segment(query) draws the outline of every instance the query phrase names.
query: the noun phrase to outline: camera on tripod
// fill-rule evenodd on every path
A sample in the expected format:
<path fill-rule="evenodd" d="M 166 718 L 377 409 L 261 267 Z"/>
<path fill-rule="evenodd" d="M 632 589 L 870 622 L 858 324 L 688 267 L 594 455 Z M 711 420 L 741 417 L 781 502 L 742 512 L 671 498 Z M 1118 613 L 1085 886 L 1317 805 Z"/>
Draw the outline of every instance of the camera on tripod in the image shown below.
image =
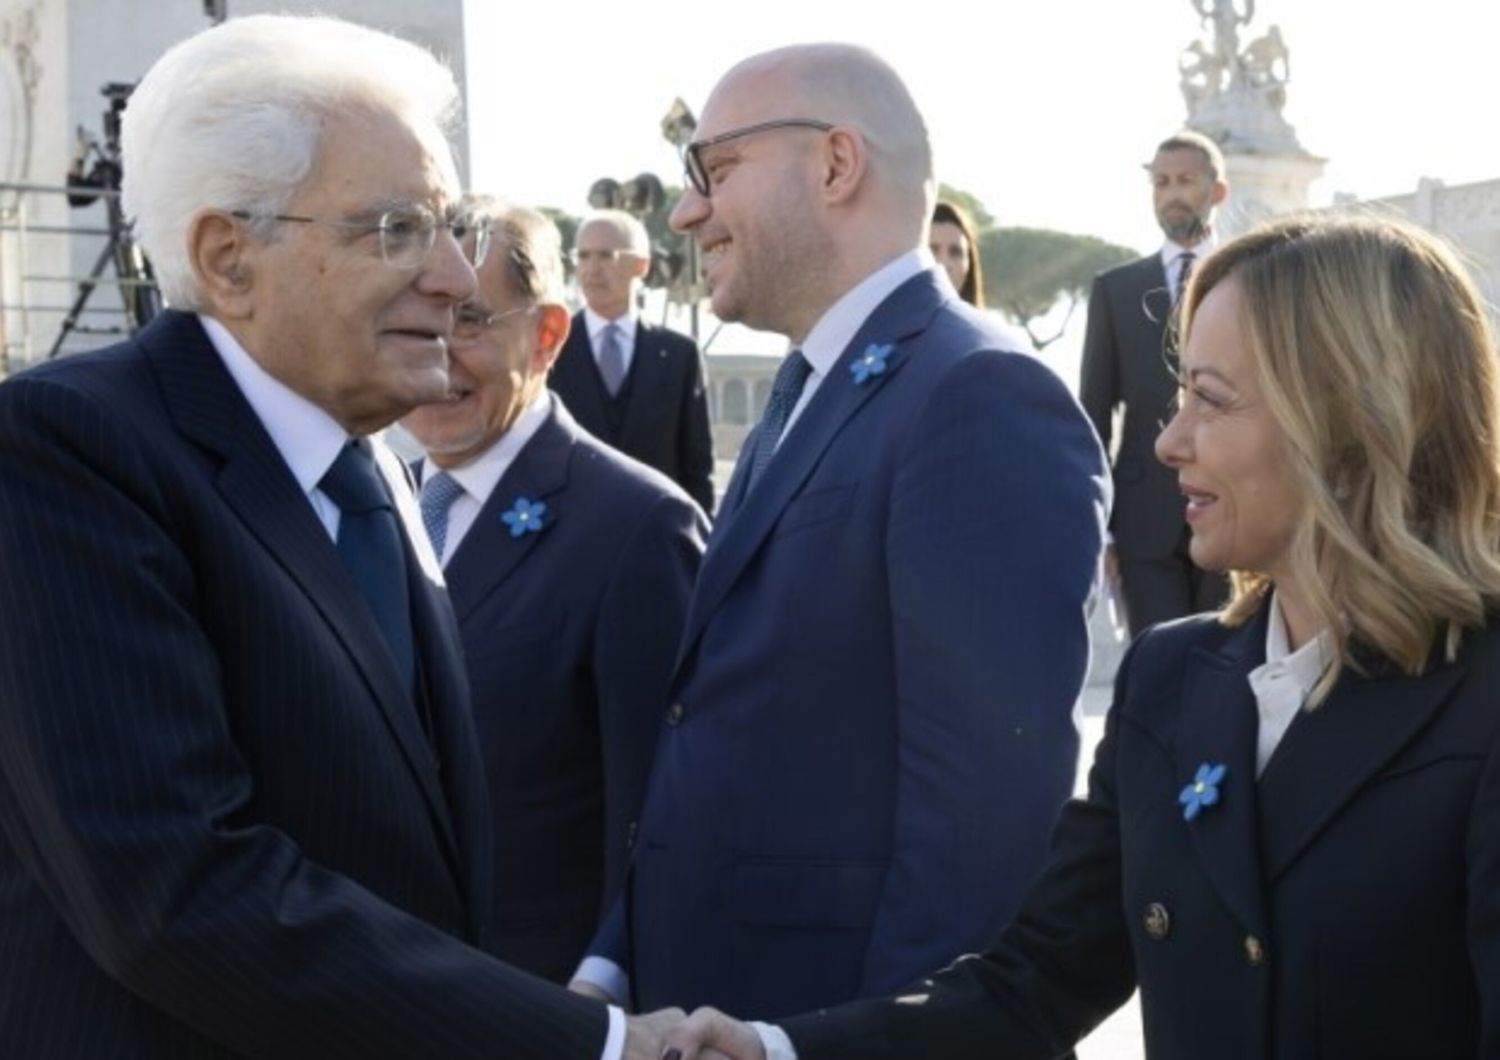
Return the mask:
<path fill-rule="evenodd" d="M 79 282 L 77 295 L 62 323 L 49 356 L 56 357 L 69 333 L 90 331 L 78 322 L 105 269 L 112 265 L 120 292 L 128 330 L 134 332 L 146 324 L 160 311 L 160 298 L 149 263 L 134 239 L 123 213 L 119 195 L 123 173 L 120 142 L 122 116 L 135 87 L 133 83 L 109 82 L 99 89 L 107 104 L 102 116 L 103 140 L 93 138 L 81 126 L 78 132 L 78 146 L 67 173 L 68 201 L 73 208 L 87 207 L 103 197 L 107 219 L 107 241 L 87 278 Z"/>

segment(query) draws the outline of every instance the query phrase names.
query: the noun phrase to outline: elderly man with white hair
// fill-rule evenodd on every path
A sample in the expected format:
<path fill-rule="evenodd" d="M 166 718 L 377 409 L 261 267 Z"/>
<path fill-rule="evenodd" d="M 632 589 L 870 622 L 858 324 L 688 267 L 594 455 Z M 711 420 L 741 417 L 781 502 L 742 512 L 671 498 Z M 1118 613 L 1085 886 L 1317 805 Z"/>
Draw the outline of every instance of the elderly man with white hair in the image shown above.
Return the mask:
<path fill-rule="evenodd" d="M 491 872 L 485 794 L 454 622 L 398 461 L 370 435 L 419 403 L 445 397 L 454 308 L 473 295 L 486 241 L 464 216 L 443 125 L 457 98 L 451 75 L 425 52 L 392 37 L 332 20 L 259 17 L 226 22 L 171 49 L 144 78 L 124 117 L 125 203 L 172 307 L 131 341 L 20 375 L 0 388 L 0 955 L 0 1055 L 10 1057 L 510 1058 L 653 1056 L 657 1027 L 539 982 L 482 953 Z"/>

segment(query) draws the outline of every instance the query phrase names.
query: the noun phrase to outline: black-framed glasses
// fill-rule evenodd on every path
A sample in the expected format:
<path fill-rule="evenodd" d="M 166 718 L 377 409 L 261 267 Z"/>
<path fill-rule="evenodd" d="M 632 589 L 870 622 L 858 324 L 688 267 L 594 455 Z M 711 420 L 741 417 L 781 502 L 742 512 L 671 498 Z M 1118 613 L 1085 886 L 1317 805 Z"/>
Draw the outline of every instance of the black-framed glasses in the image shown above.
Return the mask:
<path fill-rule="evenodd" d="M 523 306 L 499 312 L 489 312 L 474 304 L 463 304 L 456 310 L 453 331 L 453 339 L 461 341 L 472 341 L 508 319 L 535 309 L 535 305 Z"/>
<path fill-rule="evenodd" d="M 761 132 L 787 128 L 805 128 L 827 133 L 835 128 L 834 124 L 814 119 L 792 118 L 763 122 L 731 130 L 721 134 L 685 145 L 682 151 L 685 177 L 696 192 L 705 198 L 711 197 L 710 175 L 702 159 L 702 152 L 707 149 L 730 141 Z"/>
<path fill-rule="evenodd" d="M 419 204 L 407 204 L 385 210 L 372 220 L 353 220 L 322 218 L 288 214 L 258 214 L 243 210 L 230 211 L 231 215 L 243 220 L 317 224 L 340 228 L 361 234 L 378 233 L 381 257 L 386 263 L 396 268 L 414 270 L 424 265 L 434 247 L 439 229 L 448 229 L 470 263 L 476 270 L 485 262 L 491 239 L 490 227 L 476 215 L 466 211 L 451 212 L 442 216 Z"/>

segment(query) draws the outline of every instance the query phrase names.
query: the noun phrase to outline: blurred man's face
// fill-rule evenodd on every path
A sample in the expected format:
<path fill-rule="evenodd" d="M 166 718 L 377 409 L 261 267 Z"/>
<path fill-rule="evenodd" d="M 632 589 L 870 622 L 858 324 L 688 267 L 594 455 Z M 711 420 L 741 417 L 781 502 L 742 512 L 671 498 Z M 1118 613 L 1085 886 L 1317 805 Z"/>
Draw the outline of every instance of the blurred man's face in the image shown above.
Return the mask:
<path fill-rule="evenodd" d="M 574 252 L 580 288 L 587 304 L 599 316 L 612 320 L 626 314 L 630 308 L 636 284 L 649 270 L 649 260 L 631 251 L 628 235 L 607 222 L 597 221 L 583 225 L 577 234 Z"/>
<path fill-rule="evenodd" d="M 475 291 L 476 275 L 449 230 L 439 227 L 430 252 L 403 268 L 384 259 L 379 232 L 324 224 L 277 222 L 272 239 L 246 249 L 252 306 L 243 334 L 248 352 L 272 375 L 331 414 L 349 431 L 362 434 L 381 428 L 418 404 L 443 398 L 448 392 L 448 346 L 455 307 Z M 327 122 L 317 163 L 285 209 L 285 214 L 370 225 L 392 208 L 420 205 L 439 217 L 448 215 L 458 193 L 449 151 L 435 130 L 425 136 L 391 113 L 350 113 Z"/>
<path fill-rule="evenodd" d="M 434 464 L 444 469 L 461 466 L 487 450 L 507 432 L 544 386 L 552 358 L 540 339 L 541 308 L 516 293 L 510 280 L 504 247 L 496 247 L 479 270 L 479 293 L 462 307 L 451 350 L 451 391 L 448 400 L 416 409 L 401 422 L 428 453 Z"/>
<path fill-rule="evenodd" d="M 1181 148 L 1158 152 L 1149 169 L 1152 186 L 1154 208 L 1159 225 L 1168 239 L 1185 246 L 1197 243 L 1207 230 L 1215 206 L 1224 199 L 1228 186 L 1222 181 L 1216 181 L 1211 174 L 1207 157 L 1195 148 Z"/>

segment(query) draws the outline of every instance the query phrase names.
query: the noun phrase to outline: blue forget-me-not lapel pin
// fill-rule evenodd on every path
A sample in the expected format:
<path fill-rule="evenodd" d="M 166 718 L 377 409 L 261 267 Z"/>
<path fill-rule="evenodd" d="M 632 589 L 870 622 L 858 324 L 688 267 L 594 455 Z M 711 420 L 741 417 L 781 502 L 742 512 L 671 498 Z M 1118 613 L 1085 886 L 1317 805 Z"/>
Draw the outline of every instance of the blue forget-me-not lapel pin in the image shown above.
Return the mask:
<path fill-rule="evenodd" d="M 893 343 L 880 344 L 876 343 L 868 346 L 862 355 L 855 359 L 849 367 L 856 385 L 864 385 L 871 377 L 881 375 L 887 370 L 887 359 L 895 347 Z"/>
<path fill-rule="evenodd" d="M 550 524 L 547 505 L 541 501 L 532 501 L 522 495 L 516 499 L 512 508 L 502 514 L 502 518 L 509 528 L 511 538 L 519 538 L 528 533 L 538 533 Z"/>
<path fill-rule="evenodd" d="M 1205 808 L 1215 805 L 1219 801 L 1220 795 L 1219 786 L 1227 772 L 1227 765 L 1205 763 L 1199 766 L 1192 782 L 1183 787 L 1179 795 L 1179 801 L 1183 806 L 1183 818 L 1190 822 Z"/>

